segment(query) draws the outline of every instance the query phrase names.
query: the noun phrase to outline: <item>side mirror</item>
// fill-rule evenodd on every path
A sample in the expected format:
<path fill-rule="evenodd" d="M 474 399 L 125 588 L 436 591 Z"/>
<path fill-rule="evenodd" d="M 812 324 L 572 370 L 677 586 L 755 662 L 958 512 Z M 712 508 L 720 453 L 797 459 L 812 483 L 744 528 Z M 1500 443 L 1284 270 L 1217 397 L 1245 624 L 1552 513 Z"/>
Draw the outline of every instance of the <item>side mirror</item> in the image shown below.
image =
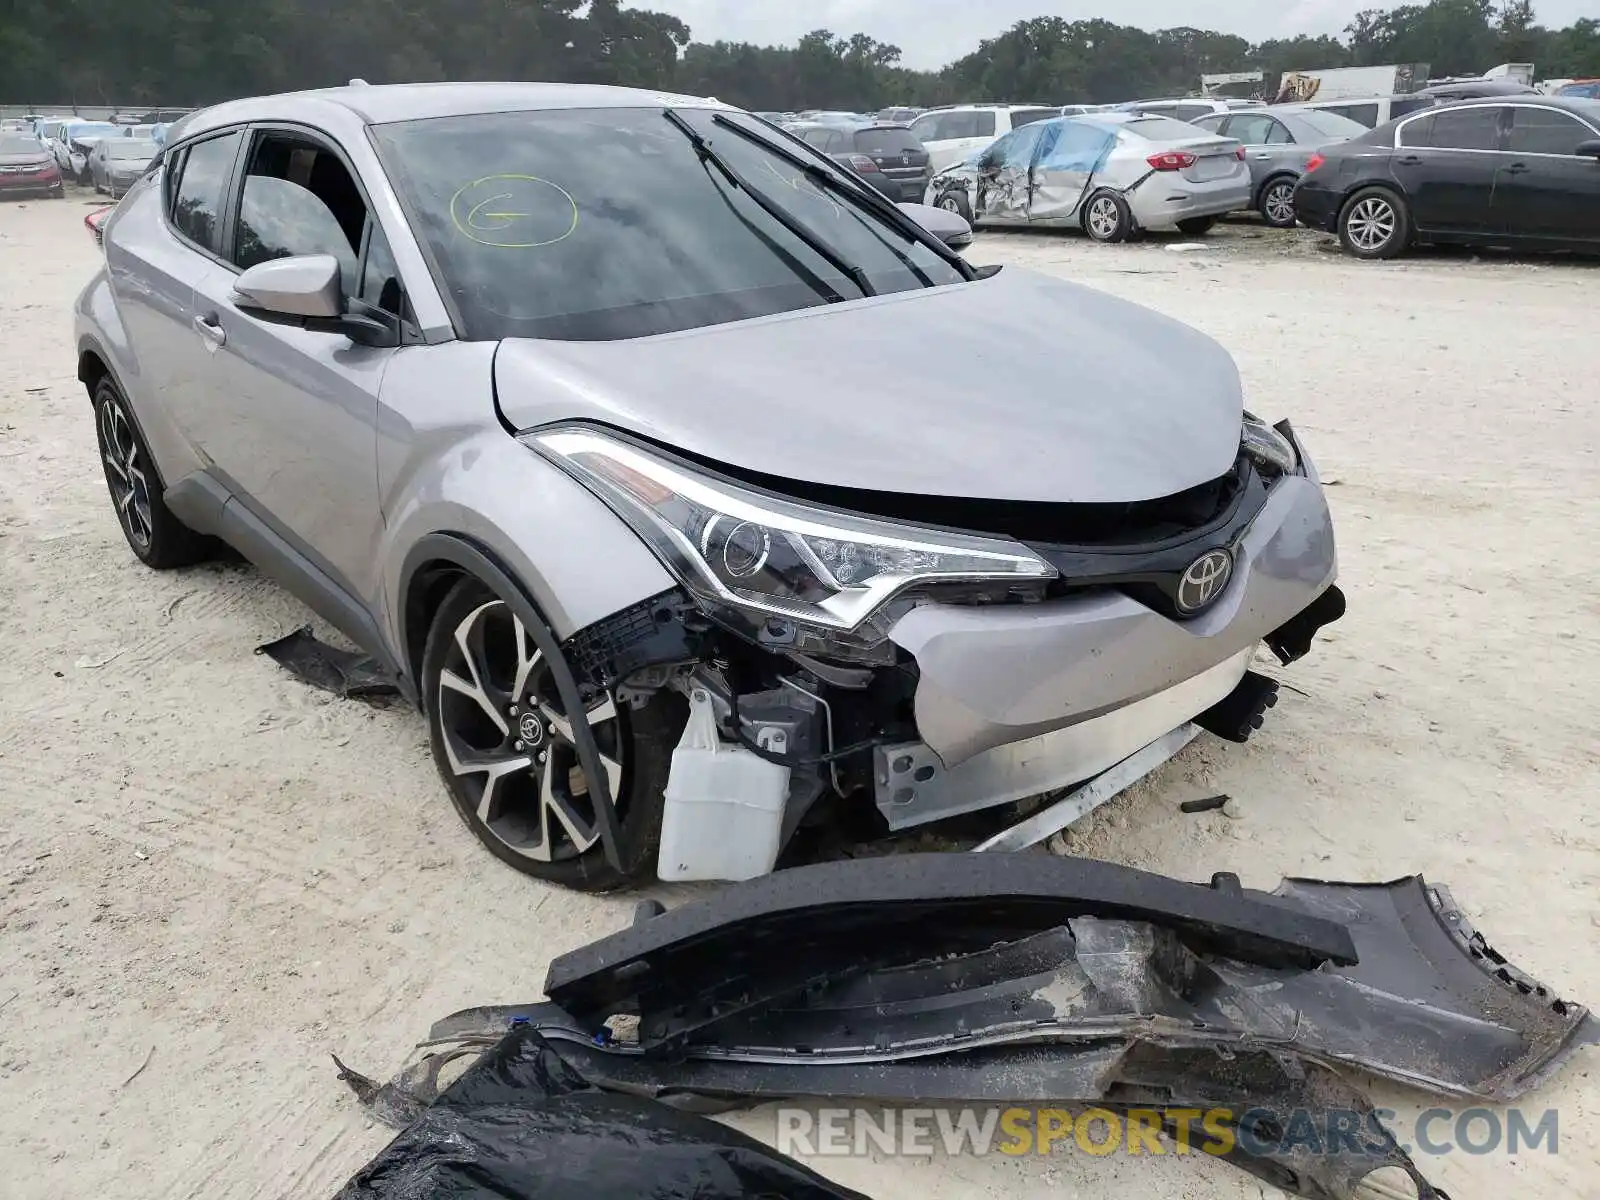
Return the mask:
<path fill-rule="evenodd" d="M 933 206 L 910 202 L 901 202 L 898 207 L 931 234 L 953 248 L 961 248 L 970 244 L 973 238 L 972 228 L 969 222 L 957 213 Z"/>
<path fill-rule="evenodd" d="M 398 346 L 400 339 L 400 323 L 390 314 L 358 300 L 347 310 L 342 292 L 340 263 L 334 256 L 318 254 L 282 258 L 260 263 L 245 270 L 234 282 L 235 304 L 262 319 L 300 326 L 313 331 L 341 333 L 357 344 L 378 347 Z"/>
<path fill-rule="evenodd" d="M 1600 139 L 1591 139 L 1580 143 L 1575 149 L 1575 153 L 1580 156 L 1586 156 L 1600 159 Z"/>
<path fill-rule="evenodd" d="M 238 306 L 274 315 L 301 318 L 338 318 L 344 310 L 339 261 L 333 255 L 307 255 L 269 260 L 246 269 L 233 284 Z"/>

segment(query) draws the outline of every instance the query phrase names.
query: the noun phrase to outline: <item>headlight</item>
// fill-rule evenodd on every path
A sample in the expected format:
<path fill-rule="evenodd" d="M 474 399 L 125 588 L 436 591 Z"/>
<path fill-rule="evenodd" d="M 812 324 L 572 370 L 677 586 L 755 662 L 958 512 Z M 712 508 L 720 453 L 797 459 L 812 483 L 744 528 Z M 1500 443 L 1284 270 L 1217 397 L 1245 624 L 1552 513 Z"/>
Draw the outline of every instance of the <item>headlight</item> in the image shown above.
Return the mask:
<path fill-rule="evenodd" d="M 1275 467 L 1282 474 L 1293 474 L 1299 467 L 1298 456 L 1292 443 L 1274 428 L 1252 414 L 1245 412 L 1243 420 L 1241 446 L 1244 452 L 1259 464 Z"/>
<path fill-rule="evenodd" d="M 713 601 L 835 629 L 852 630 L 869 618 L 885 600 L 911 583 L 933 580 L 1041 580 L 1056 576 L 1053 568 L 1016 542 L 904 526 L 808 506 L 702 475 L 605 434 L 568 427 L 529 432 L 521 440 L 573 474 L 616 511 L 657 553 L 691 591 Z"/>

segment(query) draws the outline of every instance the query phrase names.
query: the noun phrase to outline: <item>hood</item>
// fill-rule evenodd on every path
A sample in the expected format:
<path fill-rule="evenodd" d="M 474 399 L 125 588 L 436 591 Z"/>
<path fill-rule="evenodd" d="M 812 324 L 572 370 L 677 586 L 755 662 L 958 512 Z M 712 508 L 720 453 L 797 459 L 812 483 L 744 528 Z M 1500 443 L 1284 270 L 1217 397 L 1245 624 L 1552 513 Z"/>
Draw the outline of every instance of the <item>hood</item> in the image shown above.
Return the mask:
<path fill-rule="evenodd" d="M 35 152 L 0 153 L 0 166 L 11 167 L 42 167 L 54 164 L 54 158 L 49 152 L 42 150 Z"/>
<path fill-rule="evenodd" d="M 1187 325 L 1089 288 L 1010 267 L 985 280 L 869 298 L 728 324 L 624 341 L 595 342 L 507 339 L 495 358 L 497 398 L 505 419 L 518 430 L 570 419 L 595 420 L 745 471 L 828 486 L 924 495 L 1078 503 L 1118 503 L 1168 496 L 1228 472 L 1239 451 L 1242 397 L 1236 366 L 1222 347 Z"/>

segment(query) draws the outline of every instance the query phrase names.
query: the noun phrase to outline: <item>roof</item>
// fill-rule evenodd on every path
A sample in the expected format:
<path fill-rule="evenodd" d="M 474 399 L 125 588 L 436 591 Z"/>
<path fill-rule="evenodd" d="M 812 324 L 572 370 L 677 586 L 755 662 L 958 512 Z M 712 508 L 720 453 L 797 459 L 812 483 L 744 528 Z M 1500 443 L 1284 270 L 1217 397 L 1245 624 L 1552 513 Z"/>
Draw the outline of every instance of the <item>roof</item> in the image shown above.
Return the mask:
<path fill-rule="evenodd" d="M 661 107 L 731 108 L 719 101 L 665 92 L 608 86 L 555 83 L 487 82 L 483 83 L 432 83 L 381 85 L 360 84 L 228 101 L 194 113 L 184 133 L 239 122 L 315 112 L 321 106 L 337 106 L 353 113 L 369 125 L 425 118 L 498 112 L 593 108 Z"/>

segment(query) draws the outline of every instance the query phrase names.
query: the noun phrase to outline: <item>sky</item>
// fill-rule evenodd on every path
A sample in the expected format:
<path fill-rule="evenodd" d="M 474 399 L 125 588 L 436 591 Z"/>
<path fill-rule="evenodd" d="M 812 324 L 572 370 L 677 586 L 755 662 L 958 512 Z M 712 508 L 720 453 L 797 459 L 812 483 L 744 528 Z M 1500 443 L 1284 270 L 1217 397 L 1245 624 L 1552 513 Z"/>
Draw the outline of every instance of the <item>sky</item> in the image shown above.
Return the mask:
<path fill-rule="evenodd" d="M 632 6 L 671 13 L 688 23 L 695 41 L 729 40 L 768 44 L 792 44 L 812 29 L 826 28 L 844 36 L 859 31 L 903 49 L 902 65 L 920 69 L 938 68 L 973 50 L 981 39 L 997 35 L 1020 20 L 1049 14 L 1072 20 L 1101 18 L 1152 30 L 1187 25 L 1235 34 L 1254 42 L 1297 35 L 1340 34 L 1358 10 L 1393 7 L 1387 0 L 1212 0 L 1201 17 L 1193 4 L 1178 0 L 810 0 L 796 5 L 775 0 L 633 0 Z M 1534 0 L 1539 23 L 1561 28 L 1581 16 L 1594 16 L 1595 0 Z"/>

